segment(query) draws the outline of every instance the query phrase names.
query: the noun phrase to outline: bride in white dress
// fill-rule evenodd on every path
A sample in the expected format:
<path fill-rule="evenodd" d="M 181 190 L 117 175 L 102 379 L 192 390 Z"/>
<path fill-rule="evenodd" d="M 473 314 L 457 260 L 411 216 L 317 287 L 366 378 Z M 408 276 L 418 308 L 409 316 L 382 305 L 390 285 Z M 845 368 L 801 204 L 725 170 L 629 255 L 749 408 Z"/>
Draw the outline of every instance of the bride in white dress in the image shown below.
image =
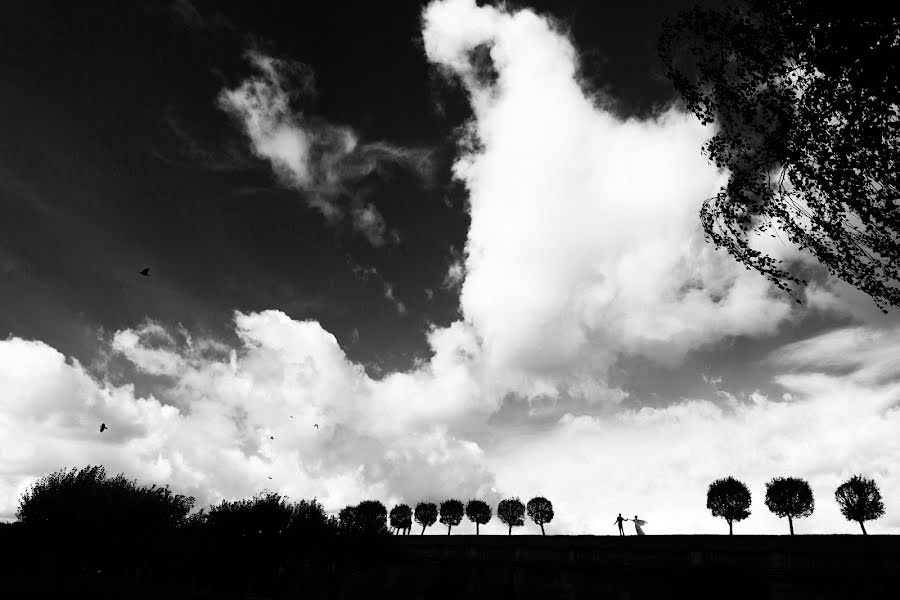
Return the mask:
<path fill-rule="evenodd" d="M 647 524 L 647 522 L 643 520 L 638 519 L 637 515 L 634 516 L 636 517 L 632 520 L 635 526 L 636 531 L 636 535 L 646 535 L 642 528 L 642 526 Z"/>

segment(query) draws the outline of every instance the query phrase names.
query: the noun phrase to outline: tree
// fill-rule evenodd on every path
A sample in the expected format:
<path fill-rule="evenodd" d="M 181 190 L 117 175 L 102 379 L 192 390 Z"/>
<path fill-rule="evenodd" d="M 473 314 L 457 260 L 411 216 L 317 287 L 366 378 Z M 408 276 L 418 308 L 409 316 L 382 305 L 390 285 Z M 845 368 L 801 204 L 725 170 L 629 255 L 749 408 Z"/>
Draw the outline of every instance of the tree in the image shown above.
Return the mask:
<path fill-rule="evenodd" d="M 390 513 L 390 518 L 391 526 L 398 531 L 403 530 L 407 534 L 410 527 L 411 527 L 412 515 L 412 510 L 407 504 L 400 504 L 393 508 Z"/>
<path fill-rule="evenodd" d="M 365 500 L 356 506 L 354 512 L 354 518 L 358 528 L 361 533 L 369 535 L 375 535 L 384 533 L 388 533 L 387 526 L 387 509 L 380 501 L 374 500 Z"/>
<path fill-rule="evenodd" d="M 349 505 L 340 510 L 338 514 L 339 530 L 344 533 L 359 533 L 359 526 L 356 517 L 356 507 Z"/>
<path fill-rule="evenodd" d="M 468 519 L 476 524 L 476 535 L 480 535 L 479 530 L 480 525 L 488 523 L 492 517 L 492 510 L 488 504 L 480 500 L 470 500 L 466 505 L 465 512 Z"/>
<path fill-rule="evenodd" d="M 524 504 L 516 497 L 508 499 L 501 500 L 498 506 L 497 515 L 500 520 L 509 527 L 509 535 L 511 535 L 512 527 L 524 526 L 524 517 L 526 508 Z"/>
<path fill-rule="evenodd" d="M 433 503 L 420 502 L 416 506 L 414 513 L 416 522 L 422 526 L 422 531 L 420 535 L 424 535 L 425 528 L 432 525 L 436 522 L 438 514 L 438 507 Z"/>
<path fill-rule="evenodd" d="M 554 515 L 552 503 L 544 497 L 535 497 L 528 501 L 526 508 L 527 512 L 530 519 L 541 527 L 542 535 L 545 535 L 544 524 L 552 521 Z"/>
<path fill-rule="evenodd" d="M 464 515 L 464 507 L 461 501 L 455 499 L 451 499 L 441 503 L 439 511 L 441 523 L 448 526 L 448 535 L 450 535 L 451 528 L 454 526 L 459 525 Z"/>
<path fill-rule="evenodd" d="M 729 180 L 717 195 L 704 201 L 700 217 L 709 240 L 793 295 L 791 287 L 808 283 L 779 266 L 780 262 L 750 244 L 753 230 L 775 238 L 779 230 L 800 248 L 810 251 L 833 275 L 868 294 L 885 313 L 885 305 L 900 306 L 900 169 L 900 82 L 896 39 L 900 18 L 894 9 L 884 12 L 873 3 L 840 4 L 803 0 L 735 0 L 714 9 L 695 8 L 666 23 L 658 47 L 669 77 L 688 108 L 705 124 L 717 122 L 716 134 L 705 144 L 703 151 L 718 167 L 729 170 Z"/>
<path fill-rule="evenodd" d="M 138 536 L 155 534 L 173 530 L 183 525 L 195 502 L 193 497 L 175 494 L 167 486 L 163 488 L 153 485 L 149 487 L 137 485 L 136 481 L 130 481 L 121 473 L 112 478 L 108 478 L 104 467 L 89 465 L 81 469 L 60 470 L 44 476 L 32 485 L 21 497 L 16 514 L 17 520 L 29 526 L 80 535 L 95 535 L 98 530 L 108 531 L 108 535 Z"/>
<path fill-rule="evenodd" d="M 258 536 L 273 537 L 287 532 L 292 521 L 295 509 L 286 499 L 276 492 L 265 490 L 251 498 L 234 501 L 225 500 L 211 507 L 207 517 L 207 524 L 216 535 L 228 537 L 254 537 Z"/>
<path fill-rule="evenodd" d="M 814 512 L 814 498 L 812 490 L 809 484 L 806 480 L 791 477 L 785 478 L 774 478 L 766 484 L 766 494 L 765 503 L 771 512 L 782 518 L 787 517 L 789 521 L 790 534 L 794 535 L 793 518 L 809 517 Z"/>
<path fill-rule="evenodd" d="M 733 534 L 732 522 L 744 520 L 750 515 L 751 495 L 746 484 L 730 476 L 723 479 L 717 479 L 709 485 L 707 496 L 707 507 L 714 517 L 722 517 L 729 523 L 729 535 Z"/>
<path fill-rule="evenodd" d="M 885 514 L 885 510 L 880 491 L 874 480 L 865 478 L 859 475 L 855 475 L 836 489 L 835 497 L 842 513 L 847 520 L 859 522 L 864 535 L 868 535 L 863 522 L 880 518 Z"/>

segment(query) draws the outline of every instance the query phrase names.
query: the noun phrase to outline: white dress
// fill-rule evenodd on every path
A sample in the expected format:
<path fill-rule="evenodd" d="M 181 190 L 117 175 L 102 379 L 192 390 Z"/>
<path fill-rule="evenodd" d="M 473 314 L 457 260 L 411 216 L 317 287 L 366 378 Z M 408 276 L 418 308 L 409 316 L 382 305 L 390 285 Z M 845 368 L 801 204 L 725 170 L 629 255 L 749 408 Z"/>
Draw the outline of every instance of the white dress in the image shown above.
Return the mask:
<path fill-rule="evenodd" d="M 645 533 L 642 528 L 642 526 L 647 524 L 647 522 L 643 520 L 638 519 L 634 519 L 633 522 L 635 526 L 637 536 L 638 535 L 645 535 Z"/>

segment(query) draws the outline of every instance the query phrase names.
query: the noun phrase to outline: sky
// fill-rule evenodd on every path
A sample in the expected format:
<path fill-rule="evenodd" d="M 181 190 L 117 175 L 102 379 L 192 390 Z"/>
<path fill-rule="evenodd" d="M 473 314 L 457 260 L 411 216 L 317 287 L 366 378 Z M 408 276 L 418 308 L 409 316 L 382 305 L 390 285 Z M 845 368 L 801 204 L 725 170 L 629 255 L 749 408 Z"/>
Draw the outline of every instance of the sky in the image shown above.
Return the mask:
<path fill-rule="evenodd" d="M 870 533 L 900 533 L 900 319 L 827 274 L 809 256 L 777 239 L 758 237 L 753 243 L 810 275 L 798 302 L 705 241 L 698 209 L 727 180 L 699 151 L 714 131 L 683 111 L 655 53 L 662 22 L 693 2 L 479 2 L 303 3 L 172 1 L 122 3 L 4 2 L 0 10 L 0 78 L 0 480 L 0 519 L 12 520 L 23 491 L 49 471 L 93 464 L 196 497 L 198 507 L 271 489 L 294 499 L 317 498 L 330 513 L 365 499 L 398 502 L 548 497 L 556 510 L 546 534 L 616 535 L 615 517 L 640 515 L 649 534 L 727 533 L 727 524 L 704 508 L 708 483 L 729 474 L 747 483 L 754 503 L 735 533 L 785 533 L 788 527 L 763 505 L 766 480 L 783 475 L 807 478 L 817 499 L 814 515 L 794 523 L 798 533 L 857 533 L 834 503 L 834 488 L 855 473 L 876 479 L 884 496 L 886 517 L 866 525 Z M 496 517 L 481 533 L 506 534 Z M 516 533 L 540 533 L 530 521 Z M 466 520 L 455 531 L 475 533 Z"/>

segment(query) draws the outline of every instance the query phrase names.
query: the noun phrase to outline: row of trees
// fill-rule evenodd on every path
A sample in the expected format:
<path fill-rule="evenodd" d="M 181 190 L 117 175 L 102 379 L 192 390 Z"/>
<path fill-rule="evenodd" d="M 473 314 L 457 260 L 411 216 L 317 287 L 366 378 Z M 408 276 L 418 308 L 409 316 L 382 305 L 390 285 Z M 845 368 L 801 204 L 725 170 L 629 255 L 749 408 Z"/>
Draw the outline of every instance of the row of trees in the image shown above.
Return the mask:
<path fill-rule="evenodd" d="M 765 503 L 771 512 L 781 518 L 788 518 L 790 534 L 794 536 L 793 519 L 812 516 L 815 506 L 814 496 L 808 481 L 794 477 L 777 477 L 766 483 Z M 863 522 L 883 517 L 885 510 L 880 491 L 874 480 L 855 475 L 840 485 L 835 492 L 835 498 L 846 520 L 860 523 L 863 535 L 867 533 Z M 710 483 L 707 494 L 707 507 L 715 517 L 723 517 L 728 523 L 730 536 L 733 532 L 733 522 L 742 520 L 750 516 L 751 494 L 746 484 L 730 476 Z"/>
<path fill-rule="evenodd" d="M 339 512 L 340 525 L 346 530 L 365 532 L 377 532 L 386 527 L 385 520 L 389 517 L 390 527 L 395 533 L 408 535 L 412 527 L 413 518 L 422 528 L 420 535 L 424 535 L 425 529 L 439 522 L 447 527 L 447 536 L 451 533 L 452 527 L 460 524 L 464 516 L 476 525 L 476 535 L 480 535 L 480 526 L 488 523 L 493 517 L 492 509 L 485 501 L 474 499 L 465 504 L 456 499 L 449 499 L 437 505 L 430 502 L 419 502 L 413 510 L 409 505 L 400 504 L 391 509 L 389 515 L 383 504 L 377 501 L 367 500 L 355 506 L 347 506 Z M 552 504 L 548 499 L 539 496 L 533 498 L 525 505 L 516 497 L 500 501 L 497 508 L 497 517 L 508 526 L 508 534 L 511 535 L 512 528 L 524 525 L 525 514 L 541 528 L 542 535 L 545 535 L 544 525 L 552 521 L 554 514 Z"/>

